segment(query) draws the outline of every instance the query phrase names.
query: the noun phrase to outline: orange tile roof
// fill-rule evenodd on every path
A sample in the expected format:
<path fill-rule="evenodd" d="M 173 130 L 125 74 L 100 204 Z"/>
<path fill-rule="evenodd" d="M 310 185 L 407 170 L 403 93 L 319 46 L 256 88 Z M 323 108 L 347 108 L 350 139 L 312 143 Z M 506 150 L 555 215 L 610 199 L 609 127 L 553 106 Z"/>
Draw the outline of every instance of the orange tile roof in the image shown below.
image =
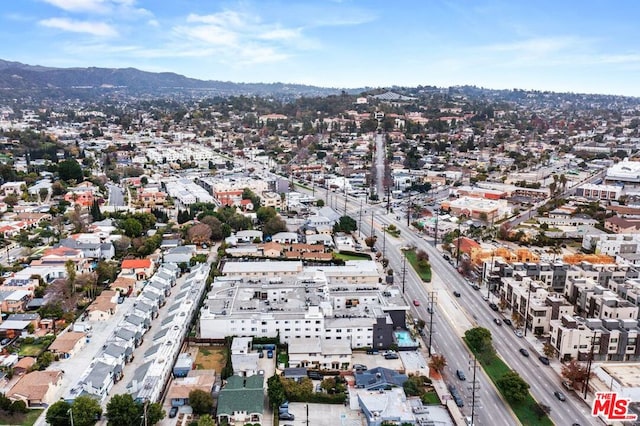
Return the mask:
<path fill-rule="evenodd" d="M 122 268 L 125 269 L 137 269 L 141 268 L 145 269 L 150 267 L 151 265 L 151 260 L 149 259 L 126 259 L 122 261 Z"/>
<path fill-rule="evenodd" d="M 59 381 L 62 375 L 62 371 L 54 370 L 49 370 L 45 371 L 33 371 L 20 378 L 17 382 L 11 389 L 7 395 L 11 399 L 22 399 L 40 401 L 44 399 L 49 389 L 50 385 Z"/>

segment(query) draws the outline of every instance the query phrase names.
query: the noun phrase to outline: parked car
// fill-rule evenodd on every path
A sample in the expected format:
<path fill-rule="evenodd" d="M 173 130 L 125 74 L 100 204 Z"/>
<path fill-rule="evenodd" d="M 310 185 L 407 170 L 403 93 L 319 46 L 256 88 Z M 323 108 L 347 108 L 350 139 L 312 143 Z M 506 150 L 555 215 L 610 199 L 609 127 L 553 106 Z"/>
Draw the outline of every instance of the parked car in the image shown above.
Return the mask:
<path fill-rule="evenodd" d="M 378 355 L 379 353 L 379 351 L 375 349 L 368 349 L 366 352 L 367 354 L 372 355 Z"/>
<path fill-rule="evenodd" d="M 433 314 L 434 311 L 433 310 L 431 306 L 429 306 L 427 307 L 427 311 L 429 314 Z"/>
<path fill-rule="evenodd" d="M 516 329 L 514 332 L 517 337 L 522 338 L 524 335 L 522 331 L 520 329 Z"/>
<path fill-rule="evenodd" d="M 484 301 L 488 301 L 489 299 L 490 298 L 486 295 L 483 295 L 482 298 Z"/>
<path fill-rule="evenodd" d="M 555 391 L 554 394 L 555 397 L 559 400 L 564 402 L 565 400 L 566 402 L 566 397 L 563 393 L 559 391 Z"/>
<path fill-rule="evenodd" d="M 169 418 L 175 418 L 177 415 L 178 411 L 178 407 L 171 407 L 171 408 L 168 415 Z"/>
<path fill-rule="evenodd" d="M 0 345 L 4 346 L 8 344 L 9 342 L 10 344 L 11 339 L 7 338 L 5 338 L 0 341 Z"/>
<path fill-rule="evenodd" d="M 458 369 L 457 371 L 456 369 L 456 374 L 459 380 L 463 381 L 466 380 L 466 377 L 463 371 Z"/>
<path fill-rule="evenodd" d="M 259 358 L 264 358 L 264 353 L 261 349 L 261 351 L 259 351 Z"/>
<path fill-rule="evenodd" d="M 287 412 L 283 413 L 279 413 L 279 420 L 295 420 L 295 416 L 291 413 Z"/>
<path fill-rule="evenodd" d="M 455 297 L 461 297 L 461 293 L 457 291 L 454 291 L 453 294 Z"/>
<path fill-rule="evenodd" d="M 499 307 L 494 303 L 490 303 L 489 306 L 493 311 L 498 311 L 499 309 Z"/>
<path fill-rule="evenodd" d="M 480 290 L 480 286 L 476 285 L 478 284 L 473 284 L 472 288 L 477 291 Z"/>
<path fill-rule="evenodd" d="M 387 353 L 384 355 L 385 359 L 391 360 L 389 359 L 398 359 L 399 357 L 397 353 Z"/>
<path fill-rule="evenodd" d="M 273 357 L 273 350 L 268 350 L 267 353 L 267 358 L 272 359 Z"/>
<path fill-rule="evenodd" d="M 525 348 L 521 348 L 520 350 L 519 348 L 519 351 L 523 356 L 528 357 L 529 357 L 529 353 Z"/>
<path fill-rule="evenodd" d="M 512 324 L 512 321 L 510 319 L 506 318 L 504 320 L 503 318 L 503 323 L 509 326 L 513 325 Z"/>
<path fill-rule="evenodd" d="M 550 361 L 548 357 L 544 356 L 540 356 L 538 357 L 540 361 L 540 362 L 544 364 L 545 365 L 549 365 L 550 363 Z"/>
<path fill-rule="evenodd" d="M 353 367 L 354 370 L 361 371 L 365 371 L 367 370 L 367 366 L 362 364 L 354 364 Z"/>

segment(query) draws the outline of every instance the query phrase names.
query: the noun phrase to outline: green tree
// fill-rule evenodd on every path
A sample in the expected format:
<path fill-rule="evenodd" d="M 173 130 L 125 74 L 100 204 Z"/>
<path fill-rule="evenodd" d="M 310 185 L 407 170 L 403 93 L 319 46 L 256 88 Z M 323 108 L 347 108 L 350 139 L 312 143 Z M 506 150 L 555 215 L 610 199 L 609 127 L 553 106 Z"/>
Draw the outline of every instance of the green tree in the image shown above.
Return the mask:
<path fill-rule="evenodd" d="M 67 181 L 74 180 L 77 182 L 81 182 L 83 179 L 83 174 L 82 169 L 80 165 L 76 160 L 70 159 L 58 163 L 58 174 L 61 180 Z"/>
<path fill-rule="evenodd" d="M 273 235 L 279 232 L 285 232 L 287 229 L 286 223 L 280 216 L 276 216 L 267 220 L 262 229 L 265 235 Z"/>
<path fill-rule="evenodd" d="M 265 206 L 258 208 L 256 212 L 256 217 L 260 223 L 264 223 L 271 219 L 272 218 L 277 216 L 278 214 L 274 207 L 263 207 Z"/>
<path fill-rule="evenodd" d="M 189 392 L 189 404 L 192 408 L 195 414 L 208 414 L 212 412 L 214 406 L 214 402 L 213 398 L 211 394 L 202 390 L 196 389 Z"/>
<path fill-rule="evenodd" d="M 102 409 L 98 401 L 92 397 L 88 396 L 79 396 L 74 401 L 71 407 L 71 411 L 73 414 L 74 426 L 91 426 L 95 425 L 102 415 Z"/>
<path fill-rule="evenodd" d="M 317 200 L 316 201 L 316 206 L 320 208 L 323 207 L 324 207 L 325 203 L 324 200 L 320 199 L 319 199 Z"/>
<path fill-rule="evenodd" d="M 508 400 L 516 403 L 525 400 L 528 394 L 529 385 L 521 378 L 517 372 L 511 370 L 505 374 L 496 381 L 497 386 L 505 397 Z"/>
<path fill-rule="evenodd" d="M 120 395 L 114 395 L 106 406 L 106 415 L 108 419 L 108 426 L 137 426 L 140 424 L 139 409 L 139 404 L 136 403 L 130 394 L 122 394 Z"/>
<path fill-rule="evenodd" d="M 342 216 L 339 220 L 333 227 L 334 232 L 349 232 L 347 233 L 353 232 L 357 230 L 357 223 L 354 219 L 349 216 Z"/>
<path fill-rule="evenodd" d="M 267 384 L 268 385 L 267 396 L 268 396 L 270 405 L 275 408 L 281 405 L 285 401 L 286 397 L 284 387 L 278 375 L 273 375 L 268 379 Z"/>
<path fill-rule="evenodd" d="M 104 218 L 100 210 L 98 200 L 94 200 L 90 209 L 90 215 L 91 215 L 94 222 L 103 220 Z"/>
<path fill-rule="evenodd" d="M 214 426 L 216 425 L 215 420 L 208 414 L 206 414 L 202 416 L 201 415 L 197 422 L 197 426 Z"/>
<path fill-rule="evenodd" d="M 121 227 L 126 236 L 132 238 L 138 237 L 142 234 L 143 228 L 141 223 L 137 220 L 133 218 L 127 218 L 122 222 Z"/>
<path fill-rule="evenodd" d="M 465 332 L 465 339 L 472 351 L 477 353 L 481 353 L 492 347 L 492 340 L 491 333 L 488 329 L 481 327 L 477 327 L 470 329 Z"/>
<path fill-rule="evenodd" d="M 69 411 L 72 406 L 64 400 L 60 400 L 51 405 L 47 410 L 45 419 L 50 426 L 71 426 Z"/>

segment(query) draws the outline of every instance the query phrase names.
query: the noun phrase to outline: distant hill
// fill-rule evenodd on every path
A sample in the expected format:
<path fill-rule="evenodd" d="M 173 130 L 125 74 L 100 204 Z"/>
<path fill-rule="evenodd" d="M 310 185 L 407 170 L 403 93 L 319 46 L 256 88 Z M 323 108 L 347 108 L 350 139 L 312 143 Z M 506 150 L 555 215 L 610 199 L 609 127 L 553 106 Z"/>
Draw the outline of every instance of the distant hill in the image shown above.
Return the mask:
<path fill-rule="evenodd" d="M 250 95 L 323 96 L 340 93 L 341 89 L 282 83 L 236 83 L 210 80 L 206 81 L 186 77 L 182 75 L 168 72 L 158 73 L 142 71 L 134 68 L 58 68 L 29 65 L 0 59 L 0 90 L 8 90 L 35 91 L 45 89 L 70 90 L 96 88 L 106 89 L 113 88 L 122 89 L 134 93 L 147 92 L 183 91 L 203 90 L 219 95 L 236 95 L 245 94 Z M 350 89 L 348 93 L 354 93 L 361 89 Z"/>

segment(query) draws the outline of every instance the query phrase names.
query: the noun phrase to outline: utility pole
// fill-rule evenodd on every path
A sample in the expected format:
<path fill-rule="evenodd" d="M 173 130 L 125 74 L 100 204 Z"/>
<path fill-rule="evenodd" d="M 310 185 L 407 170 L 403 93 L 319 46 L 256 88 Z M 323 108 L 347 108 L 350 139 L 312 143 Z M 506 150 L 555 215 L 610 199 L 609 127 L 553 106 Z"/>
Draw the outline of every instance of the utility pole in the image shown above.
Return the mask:
<path fill-rule="evenodd" d="M 491 264 L 488 273 L 487 271 L 485 277 L 486 275 L 487 294 L 487 298 L 489 298 L 490 297 L 491 283 L 492 278 L 491 277 L 493 273 L 494 265 L 494 258 L 495 252 L 496 251 L 492 250 Z"/>
<path fill-rule="evenodd" d="M 412 199 L 411 194 L 410 192 L 409 199 L 409 200 L 407 208 L 407 216 L 406 218 L 407 222 L 407 226 L 410 226 L 410 221 L 412 205 Z"/>
<path fill-rule="evenodd" d="M 347 216 L 347 191 L 346 178 L 344 178 L 344 216 Z"/>
<path fill-rule="evenodd" d="M 458 220 L 458 236 L 457 241 L 456 260 L 456 268 L 460 267 L 459 266 L 460 254 L 461 234 L 461 222 L 462 221 Z"/>
<path fill-rule="evenodd" d="M 72 409 L 71 407 L 68 411 L 68 412 L 70 416 L 70 422 L 71 426 L 74 426 L 74 422 L 73 417 Z"/>
<path fill-rule="evenodd" d="M 402 253 L 403 257 L 402 276 L 402 288 L 403 296 L 405 293 L 405 289 L 406 269 L 406 255 L 403 251 Z"/>
<path fill-rule="evenodd" d="M 438 294 L 434 291 L 428 293 L 428 303 L 430 316 L 429 325 L 429 332 L 428 349 L 428 353 L 430 357 L 432 354 L 431 348 L 432 344 L 433 324 L 434 309 L 435 299 Z"/>
<path fill-rule="evenodd" d="M 359 236 L 362 237 L 361 227 L 362 225 L 362 208 L 363 200 L 361 197 L 360 201 L 359 218 L 358 224 L 358 228 Z"/>
<path fill-rule="evenodd" d="M 587 364 L 587 374 L 583 390 L 583 397 L 586 401 L 587 396 L 590 377 L 592 364 L 594 356 L 594 348 L 596 336 L 596 332 L 594 329 L 594 333 L 591 340 L 591 345 L 589 358 Z"/>
<path fill-rule="evenodd" d="M 388 215 L 390 211 L 390 189 L 388 184 L 387 183 L 386 190 L 387 200 L 386 211 Z M 386 173 L 385 174 L 386 176 Z"/>
<path fill-rule="evenodd" d="M 471 384 L 472 395 L 471 408 L 471 425 L 474 425 L 475 412 L 476 406 L 476 391 L 479 390 L 479 387 L 476 380 L 476 374 L 478 366 L 477 365 L 477 359 L 474 354 L 472 369 L 473 367 L 473 372 Z"/>
<path fill-rule="evenodd" d="M 387 226 L 383 224 L 382 226 L 383 236 L 383 254 L 382 258 L 385 259 L 386 257 L 386 230 Z"/>
<path fill-rule="evenodd" d="M 309 407 L 307 403 L 306 406 L 306 425 L 309 426 Z"/>
<path fill-rule="evenodd" d="M 374 236 L 374 211 L 372 207 L 371 212 L 371 222 L 370 235 L 372 239 Z"/>
<path fill-rule="evenodd" d="M 434 239 L 434 247 L 437 247 L 438 229 L 439 210 L 440 209 L 435 209 L 434 212 L 436 216 L 435 226 Z"/>

